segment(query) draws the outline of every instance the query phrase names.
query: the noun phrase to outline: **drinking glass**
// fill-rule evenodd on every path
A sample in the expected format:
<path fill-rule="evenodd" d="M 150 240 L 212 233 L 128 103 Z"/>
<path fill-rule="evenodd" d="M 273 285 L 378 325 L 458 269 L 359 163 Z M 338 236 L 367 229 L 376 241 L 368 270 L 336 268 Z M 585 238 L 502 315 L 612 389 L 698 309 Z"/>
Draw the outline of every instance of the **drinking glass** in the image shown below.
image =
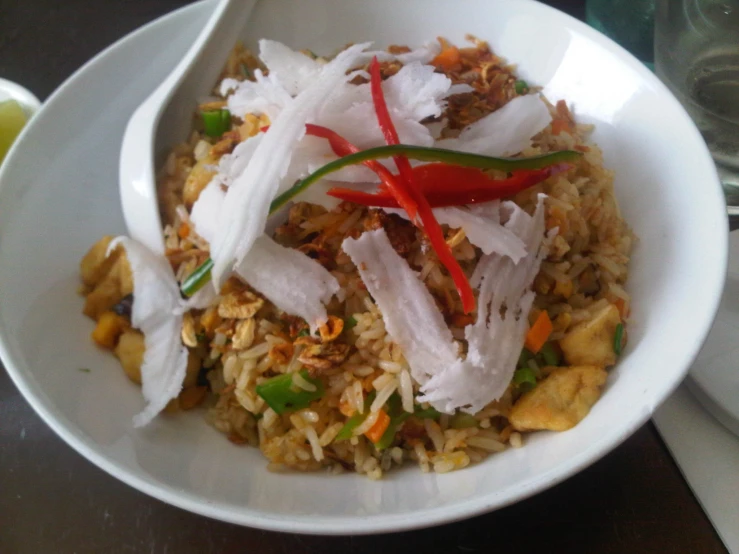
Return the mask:
<path fill-rule="evenodd" d="M 612 39 L 628 50 L 649 67 L 653 69 L 654 51 L 653 45 L 655 0 L 587 0 L 586 7 L 586 17 L 587 23 Z"/>
<path fill-rule="evenodd" d="M 655 19 L 655 62 L 657 74 L 683 104 L 699 128 L 717 165 L 730 204 L 739 204 L 739 112 L 739 0 L 657 0 Z M 739 213 L 739 208 L 730 208 L 730 213 Z"/>

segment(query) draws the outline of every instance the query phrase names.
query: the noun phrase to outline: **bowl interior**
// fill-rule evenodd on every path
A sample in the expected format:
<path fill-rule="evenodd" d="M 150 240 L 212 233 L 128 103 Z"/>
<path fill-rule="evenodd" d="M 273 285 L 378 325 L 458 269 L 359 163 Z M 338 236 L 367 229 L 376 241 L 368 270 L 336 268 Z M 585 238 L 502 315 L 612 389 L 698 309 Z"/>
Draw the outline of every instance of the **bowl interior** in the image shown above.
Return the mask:
<path fill-rule="evenodd" d="M 320 533 L 356 533 L 404 529 L 457 519 L 508 504 L 560 481 L 604 454 L 642 424 L 685 374 L 713 319 L 723 282 L 727 239 L 724 206 L 711 158 L 692 122 L 656 78 L 623 50 L 575 20 L 541 4 L 525 0 L 467 0 L 453 4 L 444 0 L 308 0 L 272 0 L 259 3 L 243 37 L 250 46 L 261 36 L 281 40 L 292 46 L 329 54 L 346 43 L 373 40 L 377 45 L 400 44 L 418 45 L 440 35 L 459 43 L 467 32 L 489 41 L 496 52 L 517 64 L 522 77 L 542 87 L 551 101 L 567 98 L 580 121 L 597 124 L 593 139 L 604 149 L 606 165 L 616 171 L 616 192 L 624 215 L 638 235 L 628 286 L 634 300 L 627 352 L 610 376 L 605 394 L 582 424 L 563 434 L 540 433 L 528 438 L 524 449 L 506 451 L 477 466 L 447 475 L 423 474 L 411 466 L 376 483 L 354 474 L 272 474 L 257 450 L 234 446 L 205 424 L 200 413 L 160 418 L 144 430 L 133 430 L 131 418 L 143 404 L 138 387 L 129 383 L 114 358 L 94 348 L 88 337 L 93 325 L 80 313 L 82 302 L 76 293 L 78 260 L 100 235 L 124 233 L 117 186 L 118 149 L 127 118 L 184 51 L 213 7 L 213 2 L 200 3 L 161 20 L 121 42 L 75 75 L 41 110 L 0 172 L 0 354 L 15 383 L 45 420 L 76 449 L 115 476 L 159 498 L 191 510 L 230 521 L 271 529 Z"/>

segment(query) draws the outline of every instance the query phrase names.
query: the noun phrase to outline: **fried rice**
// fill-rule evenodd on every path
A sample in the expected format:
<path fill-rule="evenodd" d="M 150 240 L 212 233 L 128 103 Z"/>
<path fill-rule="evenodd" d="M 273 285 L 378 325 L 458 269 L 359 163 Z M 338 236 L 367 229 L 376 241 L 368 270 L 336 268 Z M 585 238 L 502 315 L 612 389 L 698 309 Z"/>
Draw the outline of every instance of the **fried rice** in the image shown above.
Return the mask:
<path fill-rule="evenodd" d="M 546 194 L 546 229 L 555 231 L 533 286 L 536 296 L 528 319 L 532 323 L 545 310 L 553 325 L 549 339 L 560 362 L 530 356 L 519 363 L 533 374 L 537 384 L 512 382 L 503 396 L 475 414 L 436 413 L 434 417 L 417 417 L 412 409 L 419 387 L 400 348 L 387 333 L 383 316 L 342 244 L 347 237 L 357 238 L 366 231 L 384 229 L 394 250 L 415 270 L 428 288 L 456 340 L 464 347 L 464 327 L 472 322 L 472 314 L 465 314 L 454 283 L 421 230 L 400 216 L 346 202 L 332 209 L 297 201 L 272 236 L 280 244 L 304 253 L 330 271 L 342 288 L 342 301 L 334 297 L 326 307 L 329 319 L 318 335 L 311 334 L 305 321 L 280 310 L 238 277 L 229 277 L 210 306 L 184 313 L 180 340 L 188 349 L 187 372 L 181 393 L 166 406 L 167 417 L 181 410 L 201 409 L 210 424 L 235 444 L 260 448 L 272 470 L 354 471 L 375 479 L 412 459 L 425 472 L 445 473 L 479 462 L 494 453 L 523 446 L 526 433 L 540 429 L 565 430 L 581 420 L 598 398 L 605 380 L 603 369 L 613 363 L 572 363 L 568 350 L 598 351 L 593 333 L 582 339 L 583 332 L 617 310 L 619 325 L 624 325 L 632 307 L 625 286 L 634 236 L 620 214 L 613 188 L 614 173 L 604 167 L 601 150 L 588 139 L 591 127 L 578 124 L 564 101 L 549 106 L 553 120 L 519 156 L 525 157 L 573 149 L 583 154 L 572 168 L 510 198 L 531 215 L 539 194 Z M 197 116 L 190 140 L 173 148 L 157 177 L 167 258 L 179 283 L 183 281 L 210 256 L 208 243 L 195 233 L 190 217 L 192 205 L 212 177 L 217 160 L 270 122 L 265 115 L 249 114 L 218 140 L 207 137 Z M 82 261 L 86 313 L 98 322 L 92 339 L 118 356 L 129 378 L 140 383 L 143 340 L 130 323 L 131 280 L 122 254 L 115 260 L 99 255 L 111 242 L 107 236 Z M 475 40 L 471 48 L 459 48 L 456 64 L 436 66 L 456 84 L 468 84 L 473 91 L 451 96 L 443 116 L 442 137 L 455 137 L 466 126 L 525 94 L 537 94 L 537 90 L 517 78 L 514 68 L 490 51 L 486 43 Z M 292 387 L 312 391 L 319 379 L 325 393 L 307 407 L 278 414 L 257 391 L 258 384 L 282 374 L 293 374 Z M 399 425 L 391 444 L 380 450 L 367 435 L 393 397 L 412 414 Z M 462 230 L 444 225 L 445 240 L 468 277 L 482 254 Z M 260 61 L 239 45 L 228 60 L 222 77 L 249 79 Z M 336 439 L 356 413 L 364 418 L 347 439 Z M 392 60 L 381 65 L 383 78 L 395 74 L 403 64 Z M 226 104 L 221 97 L 198 109 L 220 108 Z M 393 46 L 388 51 L 401 54 L 409 49 Z M 578 371 L 577 385 L 567 384 Z M 612 350 L 613 335 L 605 337 Z"/>

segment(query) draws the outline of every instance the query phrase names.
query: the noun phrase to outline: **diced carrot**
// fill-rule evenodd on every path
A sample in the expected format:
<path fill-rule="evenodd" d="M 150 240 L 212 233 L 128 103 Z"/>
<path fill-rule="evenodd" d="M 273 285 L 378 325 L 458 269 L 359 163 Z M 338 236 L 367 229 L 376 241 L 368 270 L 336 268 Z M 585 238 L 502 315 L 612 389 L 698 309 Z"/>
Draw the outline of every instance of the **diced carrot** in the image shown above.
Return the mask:
<path fill-rule="evenodd" d="M 190 228 L 188 224 L 187 223 L 183 223 L 179 226 L 178 231 L 178 237 L 181 239 L 185 239 L 189 236 L 190 232 Z"/>
<path fill-rule="evenodd" d="M 449 46 L 441 51 L 432 61 L 432 65 L 439 66 L 447 70 L 452 68 L 460 63 L 461 58 L 459 50 L 456 46 Z"/>
<path fill-rule="evenodd" d="M 535 354 L 539 351 L 546 342 L 553 330 L 553 325 L 546 311 L 541 311 L 536 320 L 527 333 L 525 340 L 525 347 L 530 351 Z"/>
<path fill-rule="evenodd" d="M 381 409 L 378 414 L 377 420 L 370 429 L 365 432 L 365 436 L 373 443 L 377 443 L 381 438 L 389 426 L 391 419 L 389 415 L 385 411 Z"/>
<path fill-rule="evenodd" d="M 554 135 L 558 135 L 564 132 L 570 133 L 571 131 L 568 121 L 561 119 L 554 119 L 552 122 L 552 132 Z"/>

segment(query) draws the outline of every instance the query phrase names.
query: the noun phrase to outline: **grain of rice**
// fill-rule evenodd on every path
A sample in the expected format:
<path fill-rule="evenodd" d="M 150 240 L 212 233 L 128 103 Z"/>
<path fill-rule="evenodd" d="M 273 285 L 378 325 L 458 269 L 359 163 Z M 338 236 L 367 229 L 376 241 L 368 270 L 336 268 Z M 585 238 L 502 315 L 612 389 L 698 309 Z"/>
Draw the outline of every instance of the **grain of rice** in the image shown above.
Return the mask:
<path fill-rule="evenodd" d="M 392 377 L 392 380 L 385 385 L 382 389 L 378 390 L 377 395 L 375 399 L 372 403 L 370 407 L 370 412 L 376 412 L 380 410 L 385 404 L 398 387 L 398 383 L 396 379 Z"/>
<path fill-rule="evenodd" d="M 261 343 L 241 353 L 240 356 L 242 359 L 246 360 L 258 358 L 268 353 L 270 349 L 270 344 L 266 343 Z"/>
<path fill-rule="evenodd" d="M 355 411 L 360 414 L 363 414 L 365 410 L 364 392 L 361 381 L 355 381 L 352 386 L 353 395 L 351 395 Z"/>
<path fill-rule="evenodd" d="M 316 385 L 308 381 L 298 372 L 292 374 L 292 383 L 296 388 L 304 390 L 310 392 L 314 392 L 318 389 Z"/>
<path fill-rule="evenodd" d="M 434 445 L 434 449 L 438 452 L 442 452 L 444 448 L 445 439 L 440 427 L 436 422 L 431 419 L 424 419 L 424 426 L 429 437 Z"/>
<path fill-rule="evenodd" d="M 387 354 L 387 355 L 385 360 L 380 360 L 379 367 L 385 371 L 396 374 L 401 372 L 403 368 L 399 363 L 387 360 L 390 356 L 389 348 Z"/>
<path fill-rule="evenodd" d="M 403 410 L 411 414 L 414 410 L 413 393 L 413 386 L 409 371 L 404 369 L 400 372 L 399 387 Z"/>
<path fill-rule="evenodd" d="M 479 436 L 474 436 L 467 439 L 467 445 L 475 447 L 480 448 L 487 451 L 494 452 L 500 452 L 506 449 L 504 444 L 499 441 L 492 438 L 485 437 Z"/>
<path fill-rule="evenodd" d="M 395 380 L 394 375 L 385 373 L 372 381 L 372 385 L 375 390 L 379 390 L 383 388 L 389 383 Z"/>
<path fill-rule="evenodd" d="M 519 448 L 523 446 L 523 442 L 521 434 L 517 432 L 512 432 L 509 438 L 509 442 L 513 448 Z"/>
<path fill-rule="evenodd" d="M 398 448 L 397 446 L 390 449 L 390 453 L 393 461 L 398 465 L 402 464 L 403 458 L 403 451 L 399 446 Z"/>
<path fill-rule="evenodd" d="M 265 429 L 271 428 L 277 420 L 278 416 L 275 411 L 271 408 L 267 408 L 264 412 L 263 419 L 262 417 L 261 423 L 264 425 Z"/>
<path fill-rule="evenodd" d="M 315 460 L 320 462 L 324 457 L 323 447 L 322 449 L 316 430 L 313 426 L 307 426 L 302 430 L 311 446 L 312 454 Z"/>
<path fill-rule="evenodd" d="M 343 427 L 344 423 L 338 422 L 330 426 L 325 429 L 319 438 L 319 443 L 321 447 L 325 447 L 332 443 L 335 438 Z"/>
<path fill-rule="evenodd" d="M 354 436 L 358 436 L 362 435 L 372 427 L 375 423 L 379 415 L 379 411 L 371 411 L 365 420 L 359 426 L 354 429 L 353 434 Z"/>

